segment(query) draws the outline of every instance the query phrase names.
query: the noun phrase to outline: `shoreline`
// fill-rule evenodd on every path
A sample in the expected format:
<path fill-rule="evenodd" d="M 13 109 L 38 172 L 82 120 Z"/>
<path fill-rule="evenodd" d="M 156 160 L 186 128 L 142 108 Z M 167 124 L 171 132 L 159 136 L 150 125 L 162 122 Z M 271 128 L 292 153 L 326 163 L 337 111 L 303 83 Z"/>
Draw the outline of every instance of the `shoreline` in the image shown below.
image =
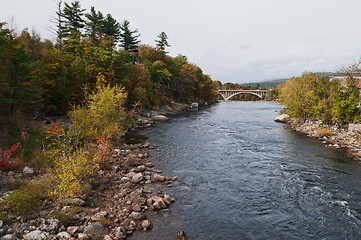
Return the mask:
<path fill-rule="evenodd" d="M 324 144 L 325 147 L 332 149 L 340 149 L 346 151 L 347 156 L 354 160 L 361 161 L 361 123 L 353 124 L 348 124 L 342 127 L 335 125 L 331 125 L 325 124 L 320 120 L 308 120 L 304 121 L 297 119 L 289 119 L 285 121 L 285 122 L 290 130 L 298 132 L 307 136 L 314 139 L 317 139 Z"/>

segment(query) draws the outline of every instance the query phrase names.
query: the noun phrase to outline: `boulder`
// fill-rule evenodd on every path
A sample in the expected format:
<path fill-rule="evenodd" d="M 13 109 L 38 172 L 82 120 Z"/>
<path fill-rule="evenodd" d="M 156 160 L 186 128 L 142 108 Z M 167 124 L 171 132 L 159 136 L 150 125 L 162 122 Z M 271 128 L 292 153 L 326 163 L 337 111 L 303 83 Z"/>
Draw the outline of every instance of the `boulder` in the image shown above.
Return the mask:
<path fill-rule="evenodd" d="M 141 224 L 142 228 L 145 229 L 145 230 L 150 228 L 151 226 L 151 222 L 148 220 L 144 220 Z"/>
<path fill-rule="evenodd" d="M 71 238 L 71 235 L 68 233 L 64 231 L 63 231 L 61 232 L 60 232 L 56 235 L 58 239 L 67 239 Z"/>
<path fill-rule="evenodd" d="M 88 240 L 89 238 L 89 236 L 87 234 L 83 233 L 79 233 L 77 239 L 80 240 Z"/>
<path fill-rule="evenodd" d="M 29 176 L 35 175 L 34 174 L 34 169 L 27 166 L 26 165 L 23 169 L 23 174 Z"/>
<path fill-rule="evenodd" d="M 49 234 L 46 232 L 44 232 L 40 230 L 34 230 L 23 236 L 23 239 L 28 240 L 38 240 L 45 239 L 47 238 Z"/>
<path fill-rule="evenodd" d="M 192 104 L 191 102 L 191 107 L 197 109 L 199 106 L 198 102 L 193 102 Z"/>
<path fill-rule="evenodd" d="M 48 232 L 52 232 L 56 231 L 59 227 L 59 220 L 57 219 L 47 219 L 43 225 L 41 226 L 41 230 Z"/>
<path fill-rule="evenodd" d="M 77 226 L 70 226 L 67 228 L 67 232 L 72 235 L 74 235 L 79 229 L 79 227 Z"/>
<path fill-rule="evenodd" d="M 95 214 L 95 215 L 91 217 L 91 220 L 94 221 L 98 221 L 103 218 L 105 218 L 108 214 L 108 212 L 106 211 L 102 211 Z"/>
<path fill-rule="evenodd" d="M 290 118 L 291 117 L 287 114 L 283 114 L 278 116 L 274 119 L 274 121 L 282 123 L 286 123 Z"/>
<path fill-rule="evenodd" d="M 135 174 L 132 178 L 131 182 L 133 183 L 137 183 L 141 181 L 143 178 L 143 177 L 142 173 L 139 173 Z"/>
<path fill-rule="evenodd" d="M 145 217 L 142 213 L 133 211 L 129 216 L 129 218 L 133 219 L 134 220 L 139 220 L 144 218 Z"/>
<path fill-rule="evenodd" d="M 89 235 L 100 236 L 104 236 L 108 234 L 108 229 L 101 224 L 102 223 L 96 222 L 94 223 L 89 225 L 85 227 L 83 233 Z"/>
<path fill-rule="evenodd" d="M 2 240 L 12 240 L 17 238 L 12 234 L 7 234 L 3 236 L 0 238 Z"/>
<path fill-rule="evenodd" d="M 163 182 L 165 181 L 165 177 L 161 175 L 157 174 L 155 174 L 153 178 L 153 181 L 158 182 L 156 181 Z"/>
<path fill-rule="evenodd" d="M 151 117 L 151 120 L 156 121 L 165 121 L 169 119 L 165 116 L 163 115 L 162 115 L 155 115 Z"/>

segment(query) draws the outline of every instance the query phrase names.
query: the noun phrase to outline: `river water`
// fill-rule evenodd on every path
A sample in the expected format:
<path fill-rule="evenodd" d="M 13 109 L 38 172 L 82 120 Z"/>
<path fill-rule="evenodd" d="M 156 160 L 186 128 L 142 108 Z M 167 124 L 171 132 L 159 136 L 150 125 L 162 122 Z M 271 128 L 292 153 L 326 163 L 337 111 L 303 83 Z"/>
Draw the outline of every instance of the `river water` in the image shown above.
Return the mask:
<path fill-rule="evenodd" d="M 178 176 L 179 180 L 163 191 L 178 200 L 169 209 L 149 216 L 154 226 L 152 231 L 135 233 L 131 239 L 176 239 L 176 233 L 183 229 L 190 239 L 361 239 L 361 164 L 346 157 L 344 152 L 325 148 L 322 143 L 286 129 L 284 125 L 273 121 L 282 107 L 274 102 L 222 102 L 203 110 L 179 117 L 140 132 L 150 142 L 159 146 L 160 150 L 153 159 L 156 168 L 163 170 L 165 176 Z"/>

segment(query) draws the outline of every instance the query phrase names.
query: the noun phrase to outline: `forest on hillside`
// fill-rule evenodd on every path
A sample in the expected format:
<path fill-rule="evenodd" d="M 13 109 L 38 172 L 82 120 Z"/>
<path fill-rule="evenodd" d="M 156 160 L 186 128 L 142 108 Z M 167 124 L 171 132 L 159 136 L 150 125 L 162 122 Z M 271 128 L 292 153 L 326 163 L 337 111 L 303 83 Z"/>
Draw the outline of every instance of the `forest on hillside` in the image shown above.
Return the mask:
<path fill-rule="evenodd" d="M 42 40 L 36 32 L 30 32 L 26 28 L 20 33 L 16 33 L 7 27 L 6 23 L 0 23 L 0 92 L 1 114 L 14 116 L 18 114 L 33 116 L 37 113 L 43 113 L 55 115 L 65 115 L 75 105 L 82 103 L 87 92 L 97 91 L 96 84 L 100 82 L 112 86 L 118 85 L 124 88 L 127 95 L 125 103 L 126 110 L 132 109 L 153 108 L 173 102 L 213 102 L 217 97 L 216 87 L 218 83 L 212 80 L 210 76 L 203 73 L 200 67 L 188 61 L 186 57 L 181 55 L 174 57 L 168 56 L 167 49 L 170 45 L 167 34 L 162 31 L 155 40 L 155 46 L 148 45 L 140 42 L 139 38 L 140 34 L 136 29 L 132 29 L 130 22 L 125 20 L 120 23 L 109 14 L 104 14 L 92 7 L 89 11 L 83 10 L 79 1 L 68 3 L 56 0 L 56 17 L 52 18 L 53 31 L 57 39 L 55 43 L 49 40 Z"/>

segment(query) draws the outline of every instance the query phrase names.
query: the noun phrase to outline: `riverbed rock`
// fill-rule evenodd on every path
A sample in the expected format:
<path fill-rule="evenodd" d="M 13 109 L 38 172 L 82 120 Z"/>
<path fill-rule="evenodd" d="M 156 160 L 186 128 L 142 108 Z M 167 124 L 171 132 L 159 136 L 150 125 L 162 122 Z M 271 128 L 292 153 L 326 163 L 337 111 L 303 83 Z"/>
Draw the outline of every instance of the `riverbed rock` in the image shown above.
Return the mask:
<path fill-rule="evenodd" d="M 193 102 L 192 104 L 191 102 L 191 107 L 194 109 L 198 109 L 199 105 L 198 102 Z"/>
<path fill-rule="evenodd" d="M 108 229 L 105 227 L 100 223 L 99 222 L 95 222 L 95 223 L 89 225 L 84 228 L 84 232 L 82 233 L 89 235 L 100 236 L 104 236 L 108 234 Z"/>
<path fill-rule="evenodd" d="M 277 116 L 274 120 L 274 121 L 282 123 L 287 123 L 285 122 L 289 121 L 290 117 L 288 114 L 284 114 Z"/>
<path fill-rule="evenodd" d="M 64 231 L 60 232 L 56 235 L 57 239 L 67 239 L 71 238 L 71 235 L 67 232 Z"/>
<path fill-rule="evenodd" d="M 102 211 L 95 214 L 95 215 L 91 217 L 91 220 L 94 221 L 98 221 L 103 218 L 105 218 L 108 214 L 108 212 L 106 211 Z"/>
<path fill-rule="evenodd" d="M 169 119 L 165 116 L 163 115 L 162 115 L 155 115 L 151 117 L 151 120 L 156 121 L 165 121 Z"/>
<path fill-rule="evenodd" d="M 132 178 L 131 182 L 133 183 L 137 183 L 141 181 L 143 178 L 143 177 L 142 173 L 139 173 L 135 174 Z"/>
<path fill-rule="evenodd" d="M 67 228 L 67 232 L 71 235 L 74 235 L 79 229 L 79 227 L 77 226 L 70 226 Z"/>
<path fill-rule="evenodd" d="M 2 240 L 12 240 L 17 238 L 12 234 L 7 234 L 3 236 L 0 238 Z"/>
<path fill-rule="evenodd" d="M 36 230 L 32 231 L 22 237 L 26 240 L 38 240 L 45 239 L 47 238 L 49 234 L 46 232 L 44 232 L 40 230 Z"/>
<path fill-rule="evenodd" d="M 151 226 L 151 222 L 148 220 L 144 220 L 141 225 L 141 227 L 145 230 L 149 229 Z"/>
<path fill-rule="evenodd" d="M 165 177 L 161 175 L 157 174 L 155 174 L 153 178 L 153 181 L 158 182 L 156 181 L 160 182 L 164 182 L 165 181 Z"/>

